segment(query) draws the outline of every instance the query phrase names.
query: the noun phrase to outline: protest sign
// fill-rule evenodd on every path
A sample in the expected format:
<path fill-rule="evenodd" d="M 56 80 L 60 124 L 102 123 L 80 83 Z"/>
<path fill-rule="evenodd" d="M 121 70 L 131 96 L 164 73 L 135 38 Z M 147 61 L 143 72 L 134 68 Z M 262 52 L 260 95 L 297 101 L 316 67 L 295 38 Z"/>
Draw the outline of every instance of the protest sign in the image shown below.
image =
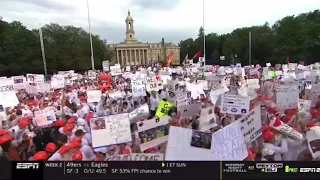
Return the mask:
<path fill-rule="evenodd" d="M 193 117 L 197 115 L 199 115 L 200 111 L 202 107 L 200 103 L 195 104 L 185 105 L 184 105 L 180 107 L 179 111 L 178 111 L 180 114 L 181 118 L 188 117 Z"/>
<path fill-rule="evenodd" d="M 51 78 L 51 85 L 53 89 L 57 89 L 64 88 L 65 86 L 65 77 L 62 75 L 53 75 Z"/>
<path fill-rule="evenodd" d="M 122 74 L 121 67 L 120 65 L 115 65 L 117 66 L 110 66 L 110 72 L 112 76 L 122 75 L 120 74 Z"/>
<path fill-rule="evenodd" d="M 299 96 L 299 89 L 297 85 L 285 85 L 281 84 L 277 86 L 276 91 L 276 101 L 277 107 L 281 110 L 279 111 L 283 111 L 286 109 L 293 109 L 297 108 L 298 104 Z"/>
<path fill-rule="evenodd" d="M 248 79 L 246 80 L 247 84 L 247 87 L 250 88 L 259 89 L 260 87 L 259 83 L 259 79 Z"/>
<path fill-rule="evenodd" d="M 14 88 L 14 83 L 12 79 L 10 78 L 6 78 L 8 79 L 1 79 L 0 82 L 0 92 L 12 91 L 16 90 Z"/>
<path fill-rule="evenodd" d="M 100 102 L 102 94 L 101 90 L 88 90 L 87 93 L 87 102 Z"/>
<path fill-rule="evenodd" d="M 245 115 L 249 113 L 250 105 L 250 97 L 245 97 L 237 95 L 227 94 L 222 94 L 221 101 L 221 112 L 223 113 L 234 114 L 238 114 Z"/>
<path fill-rule="evenodd" d="M 212 128 L 217 126 L 217 118 L 214 112 L 214 106 L 210 106 L 206 108 L 202 108 L 201 111 L 199 119 L 199 130 L 202 131 L 206 131 L 211 129 Z"/>
<path fill-rule="evenodd" d="M 160 118 L 161 117 L 168 115 L 169 110 L 174 106 L 174 105 L 168 102 L 161 100 L 158 105 L 158 107 L 156 113 L 156 117 Z"/>
<path fill-rule="evenodd" d="M 56 121 L 56 116 L 54 110 L 47 109 L 43 109 L 45 110 L 37 111 L 33 114 L 35 115 L 34 117 L 35 123 L 36 121 L 37 126 L 42 127 L 47 126 L 51 124 Z"/>
<path fill-rule="evenodd" d="M 289 137 L 293 139 L 303 139 L 303 135 L 299 132 L 291 127 L 287 124 L 276 118 L 275 118 L 271 120 L 270 121 L 269 125 L 274 129 L 283 134 L 288 136 Z"/>
<path fill-rule="evenodd" d="M 131 136 L 130 123 L 127 112 L 122 114 L 120 114 L 108 116 L 104 116 L 90 119 L 90 124 L 92 140 L 92 144 L 93 148 L 97 148 L 111 145 L 124 143 L 131 142 Z"/>
<path fill-rule="evenodd" d="M 102 61 L 102 65 L 103 71 L 106 71 L 104 72 L 109 71 L 110 71 L 110 65 L 109 60 L 104 60 L 106 61 Z"/>
<path fill-rule="evenodd" d="M 123 97 L 122 92 L 120 91 L 113 91 L 115 92 L 110 92 L 109 95 L 110 98 L 114 99 L 118 99 Z"/>
<path fill-rule="evenodd" d="M 311 104 L 311 100 L 309 100 L 299 99 L 299 111 L 309 113 L 310 112 Z"/>
<path fill-rule="evenodd" d="M 320 127 L 318 126 L 314 126 L 316 127 L 311 127 L 306 133 L 306 137 L 308 144 L 308 148 L 311 154 L 314 159 L 319 159 L 320 157 Z"/>
<path fill-rule="evenodd" d="M 246 146 L 238 121 L 237 121 L 212 134 L 185 128 L 170 126 L 169 134 L 166 152 L 165 160 L 168 161 L 219 161 L 226 160 L 237 161 L 241 161 L 246 158 L 248 154 Z M 209 144 L 208 140 L 210 140 L 210 135 L 212 140 Z M 210 147 L 208 150 L 208 145 Z"/>
<path fill-rule="evenodd" d="M 14 85 L 14 89 L 17 90 L 26 89 L 25 82 L 26 84 L 26 78 L 23 76 L 14 76 L 12 77 Z"/>
<path fill-rule="evenodd" d="M 155 78 L 151 78 L 149 82 L 147 83 L 146 84 L 146 88 L 148 92 L 155 91 L 157 92 L 158 91 L 162 89 L 163 89 L 163 84 L 162 80 L 159 80 Z"/>
<path fill-rule="evenodd" d="M 42 83 L 46 80 L 45 79 L 43 74 L 26 74 L 26 81 L 29 83 Z"/>
<path fill-rule="evenodd" d="M 137 108 L 132 111 L 128 114 L 129 118 L 131 124 L 134 123 L 138 122 L 137 121 L 145 119 L 149 117 L 149 107 L 147 103 L 144 104 Z"/>
<path fill-rule="evenodd" d="M 19 101 L 17 97 L 15 92 L 13 91 L 8 91 L 4 92 L 0 92 L 1 106 L 2 104 L 3 108 L 9 107 L 13 107 L 19 104 Z"/>
<path fill-rule="evenodd" d="M 177 95 L 176 104 L 176 105 L 178 112 L 180 108 L 185 105 L 190 105 L 191 103 L 191 92 L 187 92 L 185 93 L 184 93 Z"/>
<path fill-rule="evenodd" d="M 262 127 L 261 117 L 261 113 L 260 106 L 258 106 L 251 110 L 248 115 L 245 116 L 240 118 L 238 121 L 240 121 L 240 127 L 244 137 L 246 143 L 249 143 L 255 140 L 260 136 L 262 135 L 261 129 Z"/>
<path fill-rule="evenodd" d="M 154 118 L 150 120 L 140 121 L 142 122 L 137 122 L 138 134 L 139 134 L 140 142 L 140 147 L 141 151 L 154 147 L 167 141 L 167 137 L 169 132 L 169 121 L 170 117 L 168 116 L 164 116 L 159 118 Z"/>
<path fill-rule="evenodd" d="M 111 156 L 106 158 L 106 161 L 163 161 L 164 159 L 164 155 L 159 153 L 131 153 L 133 154 L 121 155 Z"/>
<path fill-rule="evenodd" d="M 138 74 L 134 74 L 132 77 L 131 81 L 132 91 L 133 97 L 146 96 L 145 87 L 144 82 L 143 84 L 145 76 L 146 75 Z"/>

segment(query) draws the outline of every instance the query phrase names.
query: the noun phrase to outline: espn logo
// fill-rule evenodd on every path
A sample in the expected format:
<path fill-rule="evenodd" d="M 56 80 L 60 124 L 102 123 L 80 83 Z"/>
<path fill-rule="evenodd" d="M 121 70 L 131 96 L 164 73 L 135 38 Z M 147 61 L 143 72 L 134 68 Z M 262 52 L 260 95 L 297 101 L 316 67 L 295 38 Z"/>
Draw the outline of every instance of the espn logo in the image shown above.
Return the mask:
<path fill-rule="evenodd" d="M 39 163 L 17 163 L 16 169 L 39 169 Z"/>

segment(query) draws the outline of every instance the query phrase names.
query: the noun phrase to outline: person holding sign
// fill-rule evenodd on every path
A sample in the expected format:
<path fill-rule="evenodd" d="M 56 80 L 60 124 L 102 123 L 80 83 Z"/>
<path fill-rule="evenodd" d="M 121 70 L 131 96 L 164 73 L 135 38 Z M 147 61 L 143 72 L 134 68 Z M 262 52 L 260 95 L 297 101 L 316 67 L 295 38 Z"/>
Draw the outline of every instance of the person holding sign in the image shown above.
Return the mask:
<path fill-rule="evenodd" d="M 155 91 L 151 91 L 150 102 L 150 118 L 153 118 L 156 114 L 156 110 L 158 106 L 159 102 L 159 99 L 156 92 Z"/>

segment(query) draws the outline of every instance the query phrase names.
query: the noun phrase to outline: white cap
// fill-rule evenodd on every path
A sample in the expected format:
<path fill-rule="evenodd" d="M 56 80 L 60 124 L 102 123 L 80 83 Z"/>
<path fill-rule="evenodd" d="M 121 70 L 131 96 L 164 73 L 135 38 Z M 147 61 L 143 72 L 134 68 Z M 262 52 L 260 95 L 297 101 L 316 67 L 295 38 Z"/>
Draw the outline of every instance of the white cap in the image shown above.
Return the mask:
<path fill-rule="evenodd" d="M 86 121 L 82 118 L 78 118 L 77 121 L 77 126 L 84 126 L 86 123 Z"/>
<path fill-rule="evenodd" d="M 100 147 L 102 148 L 95 148 L 94 151 L 96 152 L 100 152 L 106 154 L 108 152 L 108 148 L 104 147 Z"/>
<path fill-rule="evenodd" d="M 269 148 L 263 148 L 261 152 L 262 154 L 262 156 L 271 155 L 272 155 L 276 152 L 275 151 Z"/>

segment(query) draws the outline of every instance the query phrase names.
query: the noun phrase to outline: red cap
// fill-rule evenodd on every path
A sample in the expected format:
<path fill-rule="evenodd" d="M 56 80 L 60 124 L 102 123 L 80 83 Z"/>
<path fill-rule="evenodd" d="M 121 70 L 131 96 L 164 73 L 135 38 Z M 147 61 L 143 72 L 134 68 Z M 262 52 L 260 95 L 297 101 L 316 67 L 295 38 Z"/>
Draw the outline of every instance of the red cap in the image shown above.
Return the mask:
<path fill-rule="evenodd" d="M 268 124 L 264 125 L 262 127 L 262 132 L 268 131 L 272 129 L 270 125 Z"/>
<path fill-rule="evenodd" d="M 27 119 L 23 119 L 19 121 L 18 126 L 23 127 L 27 127 L 29 125 L 29 121 Z"/>
<path fill-rule="evenodd" d="M 40 151 L 38 152 L 34 155 L 32 159 L 35 161 L 44 161 L 48 159 L 49 158 L 47 153 L 44 151 Z"/>
<path fill-rule="evenodd" d="M 55 122 L 55 125 L 58 127 L 63 127 L 65 122 L 63 121 L 65 120 L 60 120 L 62 119 L 58 120 Z"/>
<path fill-rule="evenodd" d="M 265 141 L 270 142 L 275 136 L 275 134 L 274 133 L 270 131 L 267 131 L 263 133 L 263 137 Z"/>
<path fill-rule="evenodd" d="M 126 155 L 124 154 L 130 154 L 131 153 L 129 149 L 126 148 L 122 150 L 120 154 Z"/>
<path fill-rule="evenodd" d="M 319 113 L 319 111 L 315 109 L 310 109 L 310 115 L 311 113 L 312 117 L 316 117 Z"/>
<path fill-rule="evenodd" d="M 9 133 L 9 131 L 5 129 L 0 129 L 0 136 L 5 135 Z"/>
<path fill-rule="evenodd" d="M 95 161 L 102 161 L 97 157 L 96 157 L 92 160 Z"/>
<path fill-rule="evenodd" d="M 80 142 L 81 144 L 82 140 L 82 137 L 76 137 L 75 136 L 74 141 Z"/>
<path fill-rule="evenodd" d="M 63 154 L 67 153 L 68 151 L 69 153 L 69 147 L 65 145 L 61 147 L 58 151 L 58 153 Z"/>
<path fill-rule="evenodd" d="M 308 128 L 314 127 L 319 125 L 315 123 L 310 123 L 305 126 Z"/>
<path fill-rule="evenodd" d="M 12 137 L 8 135 L 3 135 L 5 136 L 1 136 L 0 139 L 0 145 L 12 140 Z"/>
<path fill-rule="evenodd" d="M 287 111 L 287 115 L 292 116 L 296 114 L 296 110 L 290 109 L 288 110 Z"/>
<path fill-rule="evenodd" d="M 73 118 L 69 118 L 67 122 L 69 124 L 75 123 L 77 121 Z"/>
<path fill-rule="evenodd" d="M 81 152 L 80 151 L 76 153 L 72 156 L 72 160 L 77 161 L 81 161 L 83 158 L 83 156 Z"/>
<path fill-rule="evenodd" d="M 69 143 L 69 147 L 70 149 L 75 148 L 80 148 L 81 147 L 81 143 L 77 141 L 72 141 Z"/>
<path fill-rule="evenodd" d="M 274 121 L 273 125 L 274 127 L 278 127 L 278 126 L 282 125 L 282 121 L 278 118 Z"/>
<path fill-rule="evenodd" d="M 282 121 L 286 123 L 290 121 L 292 117 L 292 116 L 288 114 L 286 115 L 282 118 Z"/>
<path fill-rule="evenodd" d="M 74 128 L 76 126 L 72 125 L 67 125 L 63 127 L 63 132 L 71 132 Z"/>
<path fill-rule="evenodd" d="M 53 143 L 48 143 L 46 146 L 46 152 L 51 153 L 55 152 L 57 149 L 56 145 Z"/>

